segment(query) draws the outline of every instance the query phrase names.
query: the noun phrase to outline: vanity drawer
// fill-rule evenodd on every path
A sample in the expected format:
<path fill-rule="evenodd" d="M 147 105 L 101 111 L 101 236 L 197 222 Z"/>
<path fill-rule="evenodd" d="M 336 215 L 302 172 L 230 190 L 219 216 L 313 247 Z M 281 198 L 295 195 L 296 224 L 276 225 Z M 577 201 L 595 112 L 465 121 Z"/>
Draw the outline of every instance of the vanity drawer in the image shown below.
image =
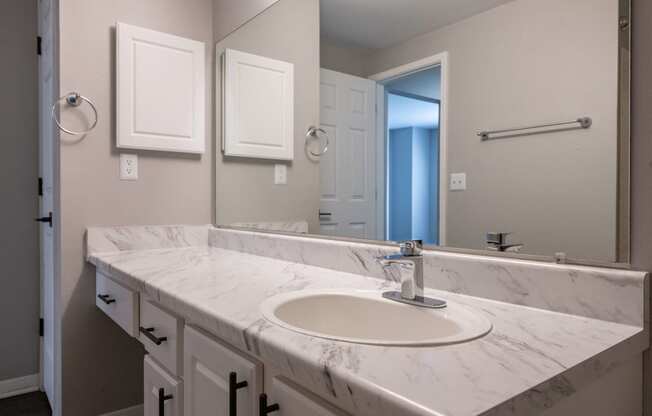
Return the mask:
<path fill-rule="evenodd" d="M 138 332 L 139 314 L 138 293 L 123 286 L 100 272 L 96 272 L 96 306 L 100 309 L 129 334 L 134 337 L 138 337 Z"/>
<path fill-rule="evenodd" d="M 140 311 L 140 316 L 139 339 L 149 353 L 160 363 L 176 376 L 182 376 L 183 372 L 182 368 L 183 358 L 183 321 L 175 316 L 162 309 L 150 301 L 141 296 Z"/>

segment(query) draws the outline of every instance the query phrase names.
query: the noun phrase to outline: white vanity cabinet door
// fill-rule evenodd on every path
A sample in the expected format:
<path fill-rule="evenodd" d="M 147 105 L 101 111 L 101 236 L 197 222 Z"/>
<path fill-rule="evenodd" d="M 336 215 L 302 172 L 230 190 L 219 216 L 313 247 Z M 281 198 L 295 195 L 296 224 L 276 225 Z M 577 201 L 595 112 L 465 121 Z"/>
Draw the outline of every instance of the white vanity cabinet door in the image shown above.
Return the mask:
<path fill-rule="evenodd" d="M 183 391 L 182 382 L 170 375 L 149 356 L 145 356 L 144 363 L 144 416 L 183 416 Z M 160 402 L 163 401 L 163 413 L 160 412 Z"/>
<path fill-rule="evenodd" d="M 348 416 L 346 413 L 334 407 L 325 401 L 313 394 L 305 391 L 301 391 L 299 387 L 295 387 L 290 381 L 281 377 L 274 377 L 272 381 L 268 399 L 268 405 L 275 404 L 279 404 L 280 410 L 269 415 L 278 416 Z"/>
<path fill-rule="evenodd" d="M 236 372 L 236 382 L 247 381 L 247 386 L 236 390 L 237 400 L 237 416 L 255 416 L 257 409 L 257 401 L 262 389 L 262 364 L 248 358 L 217 341 L 190 327 L 186 326 L 184 332 L 184 378 L 185 390 L 184 403 L 186 416 L 229 416 L 229 373 Z"/>

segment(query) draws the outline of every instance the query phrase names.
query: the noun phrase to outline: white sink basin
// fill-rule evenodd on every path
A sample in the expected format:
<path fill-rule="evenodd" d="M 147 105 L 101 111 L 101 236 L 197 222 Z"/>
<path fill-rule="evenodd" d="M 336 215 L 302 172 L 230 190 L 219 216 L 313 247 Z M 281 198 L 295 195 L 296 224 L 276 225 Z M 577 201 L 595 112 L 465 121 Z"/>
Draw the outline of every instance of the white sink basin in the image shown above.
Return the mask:
<path fill-rule="evenodd" d="M 491 322 L 482 315 L 454 303 L 449 303 L 445 309 L 430 309 L 411 306 L 382 298 L 382 293 L 377 291 L 341 291 L 299 291 L 277 295 L 268 299 L 261 304 L 262 315 L 270 322 L 297 332 L 317 337 L 362 344 L 411 346 L 442 345 L 467 341 L 486 335 L 492 328 Z"/>

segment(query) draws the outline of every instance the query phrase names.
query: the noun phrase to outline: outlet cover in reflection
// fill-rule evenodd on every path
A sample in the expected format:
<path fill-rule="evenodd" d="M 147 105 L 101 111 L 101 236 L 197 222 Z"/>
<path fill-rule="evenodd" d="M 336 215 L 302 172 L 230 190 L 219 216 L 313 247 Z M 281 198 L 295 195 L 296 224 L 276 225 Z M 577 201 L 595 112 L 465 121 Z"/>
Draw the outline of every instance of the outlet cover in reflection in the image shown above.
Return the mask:
<path fill-rule="evenodd" d="M 450 175 L 450 190 L 453 191 L 462 191 L 466 190 L 466 174 L 464 173 L 454 173 Z"/>

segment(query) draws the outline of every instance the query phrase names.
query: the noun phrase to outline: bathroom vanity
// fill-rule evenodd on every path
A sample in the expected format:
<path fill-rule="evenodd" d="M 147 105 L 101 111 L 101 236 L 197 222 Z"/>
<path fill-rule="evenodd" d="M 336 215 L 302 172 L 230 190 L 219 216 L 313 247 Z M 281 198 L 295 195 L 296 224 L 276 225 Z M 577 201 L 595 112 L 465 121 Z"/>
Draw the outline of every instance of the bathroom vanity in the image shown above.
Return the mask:
<path fill-rule="evenodd" d="M 199 226 L 89 228 L 87 232 L 87 260 L 96 266 L 97 307 L 144 346 L 144 406 L 146 416 L 250 415 L 323 416 L 439 415 L 444 416 L 491 415 L 640 415 L 642 352 L 648 347 L 647 308 L 648 279 L 646 273 L 429 251 L 423 252 L 426 295 L 446 300 L 451 308 L 405 315 L 405 320 L 391 318 L 416 307 L 382 300 L 381 292 L 399 288 L 394 274 L 375 259 L 396 251 L 396 247 Z M 292 298 L 307 299 L 316 294 L 337 294 L 355 305 L 357 298 L 390 303 L 393 309 L 377 306 L 377 320 L 344 303 L 335 303 L 332 314 L 325 313 L 329 300 L 296 307 L 285 314 L 319 314 L 325 321 L 349 308 L 351 322 L 366 321 L 376 340 L 339 340 L 295 330 L 265 317 Z M 391 334 L 424 324 L 428 313 L 450 321 L 455 334 L 455 319 L 486 321 L 490 326 L 463 341 L 438 343 L 445 333 L 411 343 L 419 331 L 397 340 Z"/>

